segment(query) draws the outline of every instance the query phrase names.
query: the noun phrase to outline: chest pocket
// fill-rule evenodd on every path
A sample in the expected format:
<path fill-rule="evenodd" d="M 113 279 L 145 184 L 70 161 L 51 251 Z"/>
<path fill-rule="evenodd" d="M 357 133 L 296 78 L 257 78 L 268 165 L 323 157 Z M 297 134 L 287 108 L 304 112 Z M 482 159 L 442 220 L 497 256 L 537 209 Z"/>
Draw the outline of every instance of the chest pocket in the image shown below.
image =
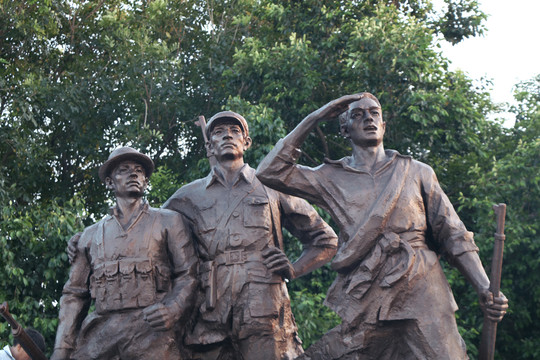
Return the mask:
<path fill-rule="evenodd" d="M 204 234 L 215 229 L 218 220 L 217 215 L 216 202 L 212 200 L 211 202 L 199 203 L 197 207 L 198 207 L 198 213 L 196 224 L 197 222 L 199 232 Z"/>
<path fill-rule="evenodd" d="M 244 202 L 244 215 L 243 213 L 244 225 L 246 227 L 252 227 L 263 228 L 267 230 L 271 229 L 271 217 L 270 206 L 268 198 L 261 196 L 253 196 L 245 199 Z"/>

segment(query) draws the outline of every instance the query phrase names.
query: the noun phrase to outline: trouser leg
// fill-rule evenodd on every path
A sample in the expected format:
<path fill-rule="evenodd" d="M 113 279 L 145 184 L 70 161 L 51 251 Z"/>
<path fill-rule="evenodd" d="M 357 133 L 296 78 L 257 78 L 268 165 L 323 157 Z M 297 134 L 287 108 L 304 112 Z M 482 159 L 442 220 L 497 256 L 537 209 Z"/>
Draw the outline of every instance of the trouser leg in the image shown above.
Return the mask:
<path fill-rule="evenodd" d="M 365 346 L 365 335 L 366 329 L 365 325 L 362 329 L 357 329 L 353 332 L 345 331 L 342 325 L 338 325 L 322 336 L 322 338 L 308 348 L 305 353 L 305 356 L 301 356 L 297 359 L 325 360 L 342 359 L 352 359 L 359 358 L 354 354 L 359 354 L 359 351 Z"/>
<path fill-rule="evenodd" d="M 344 331 L 341 325 L 329 331 L 318 341 L 306 350 L 306 356 L 298 359 L 325 360 L 358 360 L 362 359 L 391 360 L 421 359 L 432 360 L 446 359 L 451 360 L 463 360 L 468 359 L 464 343 L 458 332 L 453 314 L 429 317 L 425 319 L 411 320 L 381 321 L 374 325 L 364 324 L 352 330 Z"/>
<path fill-rule="evenodd" d="M 181 360 L 186 358 L 180 355 L 180 351 L 174 330 L 162 331 L 157 331 L 148 324 L 144 319 L 142 314 L 142 310 L 137 310 L 130 313 L 129 318 L 123 318 L 124 324 L 124 328 L 118 331 L 123 333 L 123 341 L 118 343 L 118 351 L 122 360 L 147 360 L 150 353 L 153 358 L 163 360 Z"/>
<path fill-rule="evenodd" d="M 468 359 L 465 343 L 459 334 L 455 318 L 455 314 L 450 314 L 439 314 L 436 316 L 428 317 L 419 319 L 415 322 L 416 326 L 413 331 L 407 332 L 405 340 L 412 352 L 420 354 L 429 354 L 423 358 L 429 359 L 446 360 L 464 360 Z"/>
<path fill-rule="evenodd" d="M 233 335 L 236 349 L 245 360 L 255 359 L 260 360 L 291 360 L 303 353 L 301 342 L 298 337 L 296 324 L 290 306 L 290 302 L 284 283 L 274 284 L 268 284 L 250 283 L 243 293 L 242 302 L 243 306 L 239 306 L 233 316 Z"/>
<path fill-rule="evenodd" d="M 190 346 L 191 356 L 193 356 L 189 359 L 198 360 L 243 360 L 238 358 L 235 354 L 233 347 L 229 340 L 215 344 L 203 345 Z"/>
<path fill-rule="evenodd" d="M 77 341 L 77 346 L 76 350 L 72 355 L 72 359 L 77 360 L 92 360 L 105 359 L 109 360 L 118 359 L 117 348 L 117 344 L 120 340 L 121 335 L 115 327 L 119 325 L 114 315 L 99 315 L 94 312 L 87 316 L 82 325 Z"/>
<path fill-rule="evenodd" d="M 155 359 L 166 360 L 178 360 L 183 358 L 180 354 L 175 335 L 173 330 L 161 332 L 155 331 L 143 318 L 141 309 L 108 314 L 102 316 L 95 314 L 89 315 L 89 321 L 84 324 L 78 342 L 79 346 L 73 355 L 73 359 L 80 360 L 147 360 L 150 353 Z"/>
<path fill-rule="evenodd" d="M 274 335 L 269 335 L 257 336 L 255 335 L 238 342 L 238 351 L 244 360 L 249 360 L 253 359 L 262 360 L 292 360 L 302 353 L 302 348 L 294 339 L 278 340 Z"/>

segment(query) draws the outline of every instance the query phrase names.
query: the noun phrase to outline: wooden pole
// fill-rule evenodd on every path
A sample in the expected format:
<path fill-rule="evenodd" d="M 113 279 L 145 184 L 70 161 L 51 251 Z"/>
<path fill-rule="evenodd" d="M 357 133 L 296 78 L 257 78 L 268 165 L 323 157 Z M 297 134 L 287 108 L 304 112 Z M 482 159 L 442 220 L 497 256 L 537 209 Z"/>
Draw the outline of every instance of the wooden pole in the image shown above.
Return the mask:
<path fill-rule="evenodd" d="M 505 237 L 504 232 L 506 209 L 506 204 L 503 203 L 493 206 L 497 219 L 497 230 L 494 236 L 495 238 L 491 268 L 490 281 L 490 290 L 494 297 L 498 297 L 500 292 L 500 287 L 502 268 L 503 253 Z M 494 358 L 497 327 L 497 322 L 491 321 L 485 314 L 484 317 L 482 335 L 479 352 L 479 360 L 493 360 Z"/>

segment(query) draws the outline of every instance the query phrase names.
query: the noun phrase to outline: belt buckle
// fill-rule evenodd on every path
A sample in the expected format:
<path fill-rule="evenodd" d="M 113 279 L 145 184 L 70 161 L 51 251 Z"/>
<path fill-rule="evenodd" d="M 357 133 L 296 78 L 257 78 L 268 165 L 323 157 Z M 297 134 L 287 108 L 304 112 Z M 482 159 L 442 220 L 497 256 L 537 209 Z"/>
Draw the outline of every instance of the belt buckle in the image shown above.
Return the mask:
<path fill-rule="evenodd" d="M 232 250 L 224 252 L 227 254 L 226 258 L 226 265 L 241 264 L 245 263 L 244 254 L 244 250 Z"/>

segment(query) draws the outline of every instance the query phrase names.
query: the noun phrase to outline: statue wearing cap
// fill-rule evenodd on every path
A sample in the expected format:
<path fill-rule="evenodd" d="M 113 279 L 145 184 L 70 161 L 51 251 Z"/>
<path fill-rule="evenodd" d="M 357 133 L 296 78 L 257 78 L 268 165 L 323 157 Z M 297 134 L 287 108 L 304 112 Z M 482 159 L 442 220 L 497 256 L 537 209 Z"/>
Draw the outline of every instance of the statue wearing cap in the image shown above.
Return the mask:
<path fill-rule="evenodd" d="M 255 170 L 243 162 L 243 154 L 252 144 L 247 122 L 241 115 L 231 111 L 223 111 L 213 116 L 206 126 L 209 153 L 215 157 L 216 163 L 207 177 L 195 181 L 179 189 L 162 207 L 183 213 L 188 223 L 200 257 L 199 276 L 201 283 L 199 302 L 193 319 L 194 325 L 185 338 L 186 345 L 194 350 L 193 359 L 249 359 L 268 360 L 294 359 L 303 352 L 290 305 L 285 279 L 294 279 L 321 266 L 332 258 L 337 246 L 337 236 L 308 203 L 301 199 L 280 193 L 262 185 L 255 176 Z M 299 259 L 292 265 L 283 251 L 282 226 L 303 242 L 304 251 Z"/>
<path fill-rule="evenodd" d="M 143 198 L 154 164 L 149 157 L 129 147 L 122 147 L 113 151 L 106 162 L 99 168 L 99 177 L 116 196 L 116 205 L 111 208 L 110 214 L 97 223 L 85 229 L 76 243 L 77 255 L 73 261 L 68 281 L 65 285 L 60 303 L 59 324 L 56 337 L 55 349 L 51 359 L 176 359 L 188 358 L 179 347 L 176 340 L 177 326 L 190 309 L 197 284 L 196 275 L 196 256 L 189 232 L 185 229 L 182 217 L 177 213 L 169 210 L 152 208 Z M 92 301 L 95 305 L 95 312 L 87 313 Z"/>

